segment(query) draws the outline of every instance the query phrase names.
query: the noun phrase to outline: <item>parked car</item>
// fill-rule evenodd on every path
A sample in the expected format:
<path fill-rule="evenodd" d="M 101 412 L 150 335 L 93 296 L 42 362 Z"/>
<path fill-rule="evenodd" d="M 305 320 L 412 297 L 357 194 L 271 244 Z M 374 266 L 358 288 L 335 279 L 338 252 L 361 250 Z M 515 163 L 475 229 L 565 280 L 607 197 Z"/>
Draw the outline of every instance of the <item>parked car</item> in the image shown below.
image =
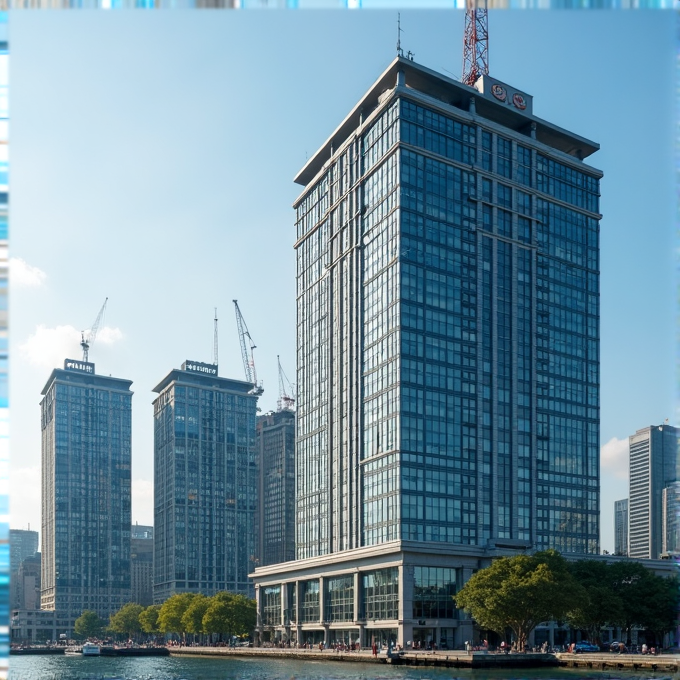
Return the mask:
<path fill-rule="evenodd" d="M 591 643 L 587 641 L 582 641 L 574 645 L 574 653 L 586 653 L 599 652 L 600 650 L 598 646 Z"/>

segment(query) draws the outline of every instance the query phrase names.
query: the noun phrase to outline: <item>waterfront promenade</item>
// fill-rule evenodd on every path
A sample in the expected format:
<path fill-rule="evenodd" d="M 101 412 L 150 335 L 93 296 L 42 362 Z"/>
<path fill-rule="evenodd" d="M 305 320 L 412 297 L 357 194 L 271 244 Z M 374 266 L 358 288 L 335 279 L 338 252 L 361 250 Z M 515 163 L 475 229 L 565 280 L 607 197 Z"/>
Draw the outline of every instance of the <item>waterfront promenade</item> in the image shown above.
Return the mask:
<path fill-rule="evenodd" d="M 606 671 L 613 670 L 655 671 L 675 673 L 680 672 L 680 655 L 674 654 L 649 655 L 605 653 L 582 654 L 564 653 L 549 654 L 535 653 L 508 654 L 476 652 L 470 653 L 460 650 L 412 650 L 394 654 L 390 659 L 383 650 L 376 658 L 370 650 L 344 651 L 310 649 L 223 647 L 170 647 L 171 656 L 249 657 L 264 658 L 288 658 L 302 660 L 354 662 L 418 666 L 432 666 L 462 668 L 489 668 L 566 667 Z"/>

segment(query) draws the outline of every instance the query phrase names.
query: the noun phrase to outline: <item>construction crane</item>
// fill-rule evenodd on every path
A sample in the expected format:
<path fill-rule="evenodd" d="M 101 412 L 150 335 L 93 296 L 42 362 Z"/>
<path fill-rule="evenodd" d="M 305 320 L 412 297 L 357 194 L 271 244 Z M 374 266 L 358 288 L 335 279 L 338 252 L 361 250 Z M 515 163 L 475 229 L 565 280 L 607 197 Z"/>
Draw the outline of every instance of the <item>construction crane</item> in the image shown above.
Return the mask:
<path fill-rule="evenodd" d="M 246 381 L 253 384 L 253 388 L 250 393 L 259 395 L 263 393 L 263 387 L 258 386 L 254 360 L 253 351 L 256 347 L 248 330 L 247 326 L 239 308 L 237 300 L 233 300 L 235 306 L 235 310 L 243 362 Z M 249 341 L 249 350 L 246 344 L 246 337 Z"/>
<path fill-rule="evenodd" d="M 108 299 L 107 297 L 96 319 L 91 328 L 87 331 L 81 331 L 81 346 L 83 350 L 83 361 L 88 363 L 88 356 L 90 344 L 94 342 L 95 339 L 104 315 L 105 310 Z"/>
<path fill-rule="evenodd" d="M 466 9 L 462 75 L 461 80 L 465 85 L 473 86 L 480 76 L 489 74 L 488 57 L 488 29 L 487 0 L 466 0 Z M 483 3 L 483 7 L 478 6 L 479 1 Z"/>
<path fill-rule="evenodd" d="M 293 387 L 284 372 L 281 365 L 279 355 L 277 355 L 279 382 L 279 390 L 278 411 L 287 410 L 292 410 L 295 398 L 286 392 L 284 381 L 288 384 L 291 393 L 293 391 Z"/>

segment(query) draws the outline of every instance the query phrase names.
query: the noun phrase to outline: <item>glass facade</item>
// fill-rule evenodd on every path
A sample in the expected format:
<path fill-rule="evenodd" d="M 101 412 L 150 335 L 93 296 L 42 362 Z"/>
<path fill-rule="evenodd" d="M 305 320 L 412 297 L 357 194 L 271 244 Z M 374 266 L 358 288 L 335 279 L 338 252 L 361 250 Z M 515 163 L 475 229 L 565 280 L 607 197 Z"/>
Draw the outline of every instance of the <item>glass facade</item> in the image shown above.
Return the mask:
<path fill-rule="evenodd" d="M 452 597 L 456 594 L 457 573 L 456 569 L 436 567 L 427 567 L 415 566 L 414 570 L 413 619 L 454 619 L 458 617 L 457 610 Z"/>
<path fill-rule="evenodd" d="M 298 384 L 297 559 L 400 540 L 483 546 L 492 541 L 510 540 L 566 552 L 599 553 L 599 172 L 522 134 L 456 112 L 454 108 L 423 103 L 417 95 L 404 90 L 383 102 L 358 135 L 335 152 L 297 202 Z"/>
<path fill-rule="evenodd" d="M 259 565 L 269 565 L 294 560 L 295 553 L 295 412 L 288 410 L 279 411 L 257 417 L 257 429 L 259 456 L 259 480 L 260 510 L 258 519 L 259 529 Z"/>
<path fill-rule="evenodd" d="M 324 580 L 324 584 L 326 589 L 325 596 L 325 620 L 332 622 L 354 621 L 354 575 L 346 575 L 348 576 L 330 577 Z"/>
<path fill-rule="evenodd" d="M 308 580 L 299 583 L 300 597 L 299 609 L 300 613 L 300 623 L 318 623 L 320 620 L 320 600 L 319 596 L 320 588 L 319 580 Z"/>
<path fill-rule="evenodd" d="M 223 590 L 253 595 L 253 587 L 247 575 L 252 571 L 257 545 L 255 517 L 258 499 L 258 476 L 256 434 L 257 395 L 250 393 L 252 384 L 184 370 L 174 370 L 154 389 L 159 395 L 154 402 L 154 502 L 155 506 L 154 561 L 154 601 L 160 603 L 177 592 L 200 592 L 209 596 Z"/>
<path fill-rule="evenodd" d="M 41 608 L 64 612 L 72 621 L 88 608 L 105 618 L 130 600 L 131 462 L 131 381 L 95 375 L 94 364 L 67 361 L 65 365 L 76 364 L 85 370 L 54 370 L 44 389 L 41 404 L 42 440 L 42 541 Z"/>
<path fill-rule="evenodd" d="M 399 575 L 397 567 L 373 571 L 362 575 L 364 615 L 365 620 L 389 620 L 399 618 Z"/>

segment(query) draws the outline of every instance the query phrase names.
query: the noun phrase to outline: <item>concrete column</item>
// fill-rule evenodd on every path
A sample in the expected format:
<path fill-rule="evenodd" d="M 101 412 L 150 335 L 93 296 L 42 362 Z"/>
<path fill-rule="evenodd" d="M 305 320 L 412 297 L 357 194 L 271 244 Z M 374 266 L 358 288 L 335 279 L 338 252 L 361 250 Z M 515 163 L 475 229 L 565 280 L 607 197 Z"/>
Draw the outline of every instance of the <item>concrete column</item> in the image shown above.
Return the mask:
<path fill-rule="evenodd" d="M 412 619 L 413 615 L 414 569 L 412 565 L 407 565 L 401 564 L 398 568 L 398 586 L 399 590 L 398 621 L 399 621 L 397 642 L 405 650 L 408 639 L 412 641 L 413 629 Z"/>
<path fill-rule="evenodd" d="M 353 585 L 354 589 L 353 594 L 353 618 L 356 623 L 360 623 L 359 620 L 361 612 L 362 593 L 360 589 L 361 587 L 361 576 L 358 571 L 353 574 Z"/>
<path fill-rule="evenodd" d="M 283 583 L 280 586 L 280 625 L 287 627 L 288 623 L 286 613 L 288 609 L 288 588 L 287 584 Z"/>
<path fill-rule="evenodd" d="M 325 585 L 323 575 L 319 579 L 319 623 L 323 624 L 325 617 L 325 595 L 324 591 Z"/>

